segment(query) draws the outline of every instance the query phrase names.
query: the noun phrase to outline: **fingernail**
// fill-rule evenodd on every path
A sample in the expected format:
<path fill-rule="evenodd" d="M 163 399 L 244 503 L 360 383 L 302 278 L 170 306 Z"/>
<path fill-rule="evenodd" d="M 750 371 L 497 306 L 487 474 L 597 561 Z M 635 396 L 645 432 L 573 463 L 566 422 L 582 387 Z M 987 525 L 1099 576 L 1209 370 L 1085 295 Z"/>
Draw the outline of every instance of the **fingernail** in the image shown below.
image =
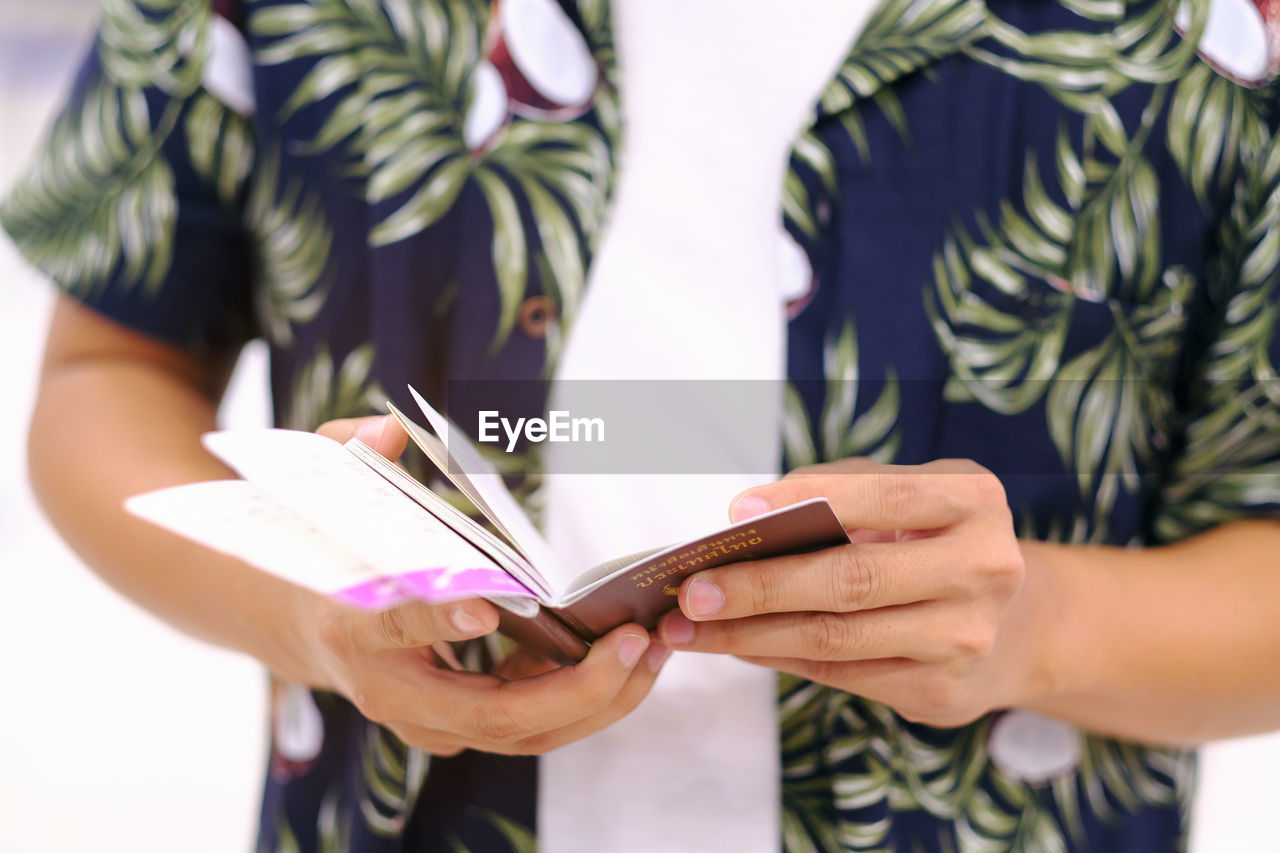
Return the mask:
<path fill-rule="evenodd" d="M 652 642 L 645 656 L 646 666 L 650 672 L 657 673 L 670 655 L 671 651 L 667 646 L 660 642 Z"/>
<path fill-rule="evenodd" d="M 664 618 L 660 626 L 660 636 L 663 642 L 672 646 L 684 645 L 689 643 L 694 639 L 695 629 L 694 623 L 687 619 L 683 614 L 673 611 Z"/>
<path fill-rule="evenodd" d="M 459 632 L 469 635 L 479 635 L 486 632 L 486 627 L 482 621 L 471 613 L 463 606 L 459 605 L 454 607 L 450 612 L 450 621 Z"/>
<path fill-rule="evenodd" d="M 695 578 L 690 581 L 688 590 L 686 594 L 686 604 L 689 615 L 696 617 L 706 617 L 711 616 L 721 611 L 725 603 L 725 597 L 723 593 L 715 584 L 708 580 Z"/>
<path fill-rule="evenodd" d="M 754 495 L 747 495 L 735 501 L 731 508 L 731 517 L 734 522 L 740 522 L 765 513 L 769 510 L 768 504 L 764 499 Z"/>
<path fill-rule="evenodd" d="M 356 431 L 355 437 L 368 446 L 376 450 L 381 437 L 386 427 L 387 417 L 383 416 L 375 419 L 366 420 Z"/>
<path fill-rule="evenodd" d="M 646 636 L 632 634 L 625 637 L 620 644 L 618 651 L 619 656 L 624 666 L 628 668 L 634 667 L 649 644 Z"/>

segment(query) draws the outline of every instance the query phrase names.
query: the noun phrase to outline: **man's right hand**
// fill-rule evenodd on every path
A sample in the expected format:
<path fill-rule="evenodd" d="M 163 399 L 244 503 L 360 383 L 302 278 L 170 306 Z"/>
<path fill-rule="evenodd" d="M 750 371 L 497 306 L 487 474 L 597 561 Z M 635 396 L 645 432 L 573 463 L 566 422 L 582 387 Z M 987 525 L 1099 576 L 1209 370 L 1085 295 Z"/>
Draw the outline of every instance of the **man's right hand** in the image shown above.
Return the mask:
<path fill-rule="evenodd" d="M 451 755 L 467 748 L 502 754 L 540 754 L 592 734 L 629 713 L 646 695 L 669 652 L 637 624 L 622 625 L 594 643 L 586 659 L 573 666 L 557 666 L 519 649 L 498 665 L 493 675 L 452 671 L 431 648 L 438 643 L 479 638 L 497 629 L 498 610 L 485 600 L 471 599 L 439 605 L 417 602 L 378 612 L 359 611 L 317 595 L 304 608 L 299 633 L 314 665 L 313 686 L 335 690 L 350 699 L 365 716 L 392 729 L 403 741 L 437 755 Z M 397 458 L 407 439 L 394 419 L 383 417 L 328 422 L 316 432 L 342 442 L 356 435 L 388 458 Z"/>

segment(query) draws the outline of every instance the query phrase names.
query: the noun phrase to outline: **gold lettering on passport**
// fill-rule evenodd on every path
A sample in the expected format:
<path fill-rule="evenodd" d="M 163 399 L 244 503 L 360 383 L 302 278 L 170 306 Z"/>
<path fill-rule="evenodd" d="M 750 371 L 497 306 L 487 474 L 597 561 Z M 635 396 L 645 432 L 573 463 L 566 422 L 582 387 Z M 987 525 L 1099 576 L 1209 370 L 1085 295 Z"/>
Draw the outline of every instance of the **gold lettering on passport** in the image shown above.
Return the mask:
<path fill-rule="evenodd" d="M 687 550 L 645 566 L 630 577 L 637 589 L 647 588 L 655 582 L 673 578 L 705 564 L 715 565 L 733 561 L 716 558 L 733 557 L 745 558 L 750 555 L 735 553 L 763 544 L 764 540 L 755 527 L 736 532 L 709 542 L 701 543 Z M 667 584 L 663 589 L 664 595 L 678 595 L 678 585 Z"/>

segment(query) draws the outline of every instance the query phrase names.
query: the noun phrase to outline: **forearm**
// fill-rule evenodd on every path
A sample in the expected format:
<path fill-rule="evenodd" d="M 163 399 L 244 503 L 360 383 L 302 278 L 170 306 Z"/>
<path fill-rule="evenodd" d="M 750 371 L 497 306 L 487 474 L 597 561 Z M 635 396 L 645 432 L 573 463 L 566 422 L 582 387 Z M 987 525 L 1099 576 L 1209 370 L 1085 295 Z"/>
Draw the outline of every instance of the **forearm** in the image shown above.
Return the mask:
<path fill-rule="evenodd" d="M 1022 687 L 1028 695 L 1022 705 L 1102 733 L 1156 743 L 1186 744 L 1280 728 L 1280 523 L 1259 521 L 1232 524 L 1176 545 L 1142 550 L 1026 543 L 1027 581 L 1014 607 L 1022 609 L 1030 661 Z"/>
<path fill-rule="evenodd" d="M 121 506 L 127 496 L 170 485 L 234 476 L 200 447 L 199 436 L 214 426 L 215 404 L 185 378 L 145 360 L 126 357 L 89 357 L 47 367 L 33 420 L 30 447 L 31 477 L 38 497 L 64 538 L 104 580 L 141 606 L 196 637 L 255 656 L 283 676 L 303 681 L 313 681 L 300 628 L 311 594 L 227 557 L 222 556 L 131 517 Z"/>

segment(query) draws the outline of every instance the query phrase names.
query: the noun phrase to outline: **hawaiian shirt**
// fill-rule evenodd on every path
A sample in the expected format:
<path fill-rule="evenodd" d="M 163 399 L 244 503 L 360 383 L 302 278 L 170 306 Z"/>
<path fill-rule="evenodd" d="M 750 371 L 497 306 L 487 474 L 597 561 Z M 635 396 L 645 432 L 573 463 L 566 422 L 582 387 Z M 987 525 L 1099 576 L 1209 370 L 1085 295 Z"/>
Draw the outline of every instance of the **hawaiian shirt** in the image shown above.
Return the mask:
<path fill-rule="evenodd" d="M 1067 543 L 1161 544 L 1280 507 L 1280 397 L 1277 393 L 1280 147 L 1275 146 L 1270 41 L 1261 18 L 1246 22 L 1262 64 L 1202 44 L 1208 3 L 1077 0 L 885 0 L 851 48 L 794 147 L 780 217 L 803 262 L 790 317 L 785 461 L 789 467 L 859 455 L 911 464 L 941 457 L 971 457 L 1001 475 L 1021 536 Z M 297 429 L 374 412 L 387 397 L 404 407 L 408 382 L 455 409 L 471 380 L 544 380 L 573 321 L 608 208 L 616 155 L 625 139 L 607 0 L 104 0 L 99 35 L 36 162 L 0 206 L 0 221 L 23 253 L 69 294 L 126 326 L 197 353 L 217 353 L 259 336 L 270 345 L 276 422 Z M 1182 847 L 1195 768 L 1192 753 L 1116 741 L 1014 710 L 948 730 L 910 723 L 881 704 L 786 676 L 779 685 L 786 850 L 1163 851 Z M 336 696 L 274 682 L 272 739 L 258 840 L 261 851 L 529 851 L 536 847 L 536 759 L 474 753 L 439 759 L 407 746 Z M 526 446 L 509 470 L 523 494 L 537 494 L 538 455 Z M 511 405 L 540 411 L 536 393 Z"/>

